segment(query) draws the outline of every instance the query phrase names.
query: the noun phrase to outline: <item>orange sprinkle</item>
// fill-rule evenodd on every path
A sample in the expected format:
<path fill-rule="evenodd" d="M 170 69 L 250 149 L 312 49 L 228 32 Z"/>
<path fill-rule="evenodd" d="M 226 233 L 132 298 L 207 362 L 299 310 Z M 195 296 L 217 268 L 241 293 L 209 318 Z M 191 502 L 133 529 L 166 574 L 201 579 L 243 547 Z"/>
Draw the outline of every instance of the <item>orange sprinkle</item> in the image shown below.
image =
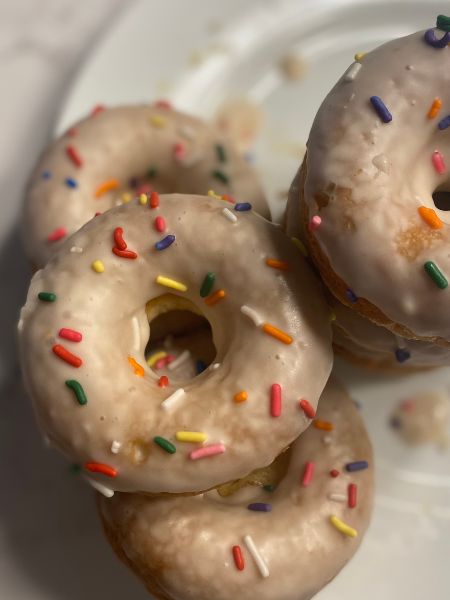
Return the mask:
<path fill-rule="evenodd" d="M 150 196 L 149 208 L 153 209 L 159 207 L 159 195 L 157 192 L 153 191 Z"/>
<path fill-rule="evenodd" d="M 84 465 L 87 470 L 94 473 L 100 473 L 107 476 L 112 478 L 117 476 L 117 470 L 110 466 L 105 464 L 92 462 L 89 462 Z"/>
<path fill-rule="evenodd" d="M 265 262 L 270 267 L 284 271 L 290 270 L 289 269 L 289 265 L 286 261 L 282 261 L 282 260 L 268 258 Z"/>
<path fill-rule="evenodd" d="M 129 364 L 133 367 L 135 375 L 142 377 L 144 376 L 144 369 L 135 359 L 130 356 L 128 356 L 128 360 Z"/>
<path fill-rule="evenodd" d="M 209 306 L 213 306 L 226 296 L 225 290 L 221 289 L 215 292 L 206 298 L 205 299 L 205 303 Z"/>
<path fill-rule="evenodd" d="M 240 391 L 234 395 L 234 402 L 236 403 L 240 403 L 244 402 L 248 399 L 248 395 L 246 391 Z"/>
<path fill-rule="evenodd" d="M 442 106 L 442 100 L 438 97 L 436 97 L 431 105 L 427 115 L 429 119 L 432 119 L 436 117 L 440 111 L 440 110 Z"/>
<path fill-rule="evenodd" d="M 120 185 L 120 182 L 116 179 L 111 179 L 103 182 L 96 188 L 95 193 L 95 197 L 98 198 L 102 196 L 109 191 L 117 189 Z"/>
<path fill-rule="evenodd" d="M 293 342 L 293 338 L 283 331 L 268 323 L 264 323 L 262 327 L 263 332 L 277 339 L 283 343 L 288 345 Z"/>
<path fill-rule="evenodd" d="M 334 425 L 330 422 L 319 420 L 317 419 L 313 421 L 314 428 L 327 431 L 331 431 L 334 429 Z"/>
<path fill-rule="evenodd" d="M 433 229 L 439 229 L 443 227 L 443 221 L 439 218 L 434 209 L 423 206 L 420 206 L 418 209 L 419 214 L 424 221 L 428 225 Z"/>

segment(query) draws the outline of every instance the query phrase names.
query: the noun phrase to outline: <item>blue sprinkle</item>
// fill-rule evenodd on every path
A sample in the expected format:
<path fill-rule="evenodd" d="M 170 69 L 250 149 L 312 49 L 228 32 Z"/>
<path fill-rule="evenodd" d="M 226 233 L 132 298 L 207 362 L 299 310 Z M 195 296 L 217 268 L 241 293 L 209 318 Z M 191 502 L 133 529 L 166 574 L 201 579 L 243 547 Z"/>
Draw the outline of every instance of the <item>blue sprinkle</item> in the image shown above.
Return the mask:
<path fill-rule="evenodd" d="M 384 123 L 392 122 L 392 116 L 388 109 L 380 97 L 376 96 L 371 96 L 370 101 L 378 115 Z"/>
<path fill-rule="evenodd" d="M 196 361 L 196 373 L 199 374 L 206 370 L 207 366 L 205 362 L 199 359 L 199 360 Z"/>
<path fill-rule="evenodd" d="M 43 174 L 41 175 L 43 179 L 50 179 L 52 177 L 52 173 L 49 171 L 47 170 L 41 173 Z"/>
<path fill-rule="evenodd" d="M 409 351 L 405 348 L 398 348 L 395 350 L 395 354 L 396 360 L 400 363 L 402 363 L 410 359 L 411 355 Z"/>
<path fill-rule="evenodd" d="M 425 42 L 431 46 L 436 49 L 443 49 L 447 46 L 450 41 L 450 33 L 446 32 L 440 39 L 436 37 L 434 29 L 429 29 L 424 33 L 424 38 Z"/>
<path fill-rule="evenodd" d="M 450 125 L 450 115 L 449 115 L 445 117 L 438 123 L 438 127 L 440 130 L 444 130 L 447 129 Z"/>
<path fill-rule="evenodd" d="M 175 240 L 175 235 L 168 235 L 158 242 L 155 245 L 156 250 L 163 250 L 169 247 Z"/>
<path fill-rule="evenodd" d="M 349 472 L 353 472 L 367 469 L 369 465 L 367 461 L 363 460 L 359 461 L 357 461 L 349 463 L 345 465 L 345 469 Z"/>
<path fill-rule="evenodd" d="M 78 185 L 77 181 L 74 179 L 70 177 L 68 177 L 65 179 L 65 183 L 67 187 L 72 188 L 76 188 Z"/>
<path fill-rule="evenodd" d="M 248 509 L 253 511 L 266 512 L 271 512 L 272 508 L 272 505 L 267 503 L 257 502 L 256 503 L 252 503 L 248 505 Z"/>
<path fill-rule="evenodd" d="M 252 206 L 251 204 L 247 202 L 242 202 L 244 203 L 236 203 L 234 207 L 234 210 L 240 212 L 252 210 Z"/>
<path fill-rule="evenodd" d="M 346 292 L 346 296 L 351 303 L 356 303 L 358 299 L 358 298 L 354 292 L 350 289 L 347 289 Z"/>

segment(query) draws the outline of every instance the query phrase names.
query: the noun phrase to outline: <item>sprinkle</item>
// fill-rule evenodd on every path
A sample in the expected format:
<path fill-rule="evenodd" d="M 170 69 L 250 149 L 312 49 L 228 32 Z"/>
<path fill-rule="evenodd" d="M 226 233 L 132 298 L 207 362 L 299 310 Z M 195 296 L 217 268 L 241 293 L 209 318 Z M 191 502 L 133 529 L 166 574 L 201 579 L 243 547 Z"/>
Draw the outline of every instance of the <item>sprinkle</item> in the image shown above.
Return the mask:
<path fill-rule="evenodd" d="M 150 123 L 155 127 L 159 128 L 163 128 L 166 126 L 167 122 L 166 118 L 160 115 L 152 115 L 150 118 Z"/>
<path fill-rule="evenodd" d="M 56 301 L 57 295 L 51 292 L 41 292 L 39 293 L 38 294 L 38 299 L 45 302 L 52 302 Z"/>
<path fill-rule="evenodd" d="M 435 150 L 432 155 L 432 162 L 435 169 L 438 174 L 443 174 L 446 170 L 446 166 L 445 164 L 443 155 L 439 151 Z"/>
<path fill-rule="evenodd" d="M 96 116 L 105 110 L 106 110 L 104 106 L 100 104 L 97 104 L 92 108 L 91 113 L 90 113 L 92 117 Z"/>
<path fill-rule="evenodd" d="M 320 226 L 322 222 L 321 216 L 315 215 L 310 220 L 308 224 L 308 228 L 310 232 L 317 230 Z"/>
<path fill-rule="evenodd" d="M 168 440 L 162 437 L 158 436 L 157 436 L 153 438 L 154 442 L 169 454 L 173 454 L 176 453 L 176 446 L 173 444 Z"/>
<path fill-rule="evenodd" d="M 309 256 L 308 252 L 303 242 L 297 238 L 296 237 L 292 237 L 290 238 L 293 244 L 299 249 L 301 253 L 305 258 Z"/>
<path fill-rule="evenodd" d="M 67 177 L 64 182 L 65 182 L 66 186 L 73 189 L 74 187 L 75 189 L 78 185 L 77 181 L 73 178 L 69 177 Z"/>
<path fill-rule="evenodd" d="M 117 249 L 121 250 L 125 250 L 127 247 L 127 245 L 123 238 L 123 228 L 121 227 L 117 227 L 114 229 L 113 236 L 115 245 Z"/>
<path fill-rule="evenodd" d="M 348 300 L 352 303 L 356 303 L 358 300 L 358 298 L 354 292 L 354 291 L 348 288 L 345 293 Z"/>
<path fill-rule="evenodd" d="M 55 242 L 60 240 L 66 236 L 67 232 L 66 228 L 62 227 L 58 227 L 60 228 L 57 228 L 52 232 L 48 235 L 47 240 L 50 242 Z"/>
<path fill-rule="evenodd" d="M 158 359 L 154 365 L 155 369 L 158 370 L 159 370 L 165 367 L 168 363 L 167 356 L 159 359 Z"/>
<path fill-rule="evenodd" d="M 395 350 L 395 354 L 396 360 L 400 363 L 402 363 L 406 361 L 411 358 L 411 353 L 405 348 L 396 348 Z"/>
<path fill-rule="evenodd" d="M 148 201 L 148 197 L 146 193 L 141 193 L 139 197 L 139 203 L 142 205 L 146 205 Z"/>
<path fill-rule="evenodd" d="M 356 58 L 356 62 L 352 63 L 345 73 L 344 76 L 344 81 L 346 82 L 350 82 L 354 80 L 357 76 L 359 72 L 362 67 L 362 65 Z"/>
<path fill-rule="evenodd" d="M 207 366 L 205 362 L 199 359 L 199 360 L 196 361 L 196 374 L 198 375 L 202 373 L 202 372 L 206 370 Z"/>
<path fill-rule="evenodd" d="M 116 477 L 118 473 L 117 470 L 112 467 L 105 464 L 92 462 L 89 462 L 84 465 L 85 469 L 93 473 L 99 473 L 112 478 Z"/>
<path fill-rule="evenodd" d="M 437 16 L 436 25 L 437 28 L 443 31 L 450 31 L 450 17 L 441 14 Z"/>
<path fill-rule="evenodd" d="M 367 53 L 365 52 L 359 52 L 354 55 L 354 60 L 359 62 L 360 61 L 362 60 Z"/>
<path fill-rule="evenodd" d="M 355 508 L 357 505 L 357 485 L 352 483 L 348 485 L 348 507 L 351 508 Z"/>
<path fill-rule="evenodd" d="M 75 165 L 80 168 L 83 166 L 83 160 L 81 156 L 74 146 L 70 145 L 66 146 L 66 154 Z"/>
<path fill-rule="evenodd" d="M 244 535 L 244 541 L 259 571 L 263 578 L 269 577 L 269 570 L 266 563 L 262 557 L 253 540 L 250 535 Z"/>
<path fill-rule="evenodd" d="M 82 341 L 82 334 L 79 332 L 72 329 L 66 328 L 61 328 L 59 331 L 59 337 L 69 340 L 73 342 L 77 342 L 77 343 Z"/>
<path fill-rule="evenodd" d="M 191 354 L 189 350 L 186 349 L 175 359 L 168 364 L 168 367 L 169 371 L 175 370 L 176 369 L 190 359 Z"/>
<path fill-rule="evenodd" d="M 206 298 L 205 299 L 205 304 L 209 306 L 212 306 L 216 304 L 226 296 L 226 294 L 225 290 L 221 289 L 215 292 Z"/>
<path fill-rule="evenodd" d="M 325 421 L 317 419 L 313 421 L 313 426 L 317 429 L 328 431 L 332 431 L 334 429 L 334 425 L 330 422 Z"/>
<path fill-rule="evenodd" d="M 202 443 L 206 441 L 208 436 L 204 433 L 200 432 L 178 431 L 176 434 L 176 439 L 181 442 L 196 443 Z"/>
<path fill-rule="evenodd" d="M 262 326 L 262 331 L 267 334 L 273 337 L 283 343 L 287 345 L 291 344 L 293 342 L 293 338 L 283 331 L 268 323 L 264 323 Z"/>
<path fill-rule="evenodd" d="M 330 476 L 334 478 L 338 477 L 340 474 L 340 472 L 336 469 L 332 469 L 330 472 Z"/>
<path fill-rule="evenodd" d="M 156 245 L 155 246 L 156 250 L 160 251 L 166 249 L 170 246 L 172 245 L 176 238 L 175 235 L 170 234 L 166 236 L 161 240 L 154 244 Z"/>
<path fill-rule="evenodd" d="M 155 107 L 160 108 L 167 110 L 171 110 L 172 109 L 172 105 L 171 104 L 168 100 L 163 99 L 156 101 L 154 104 Z"/>
<path fill-rule="evenodd" d="M 139 322 L 137 318 L 138 317 L 133 317 L 131 321 L 132 325 L 133 335 L 133 348 L 135 351 L 139 350 L 141 341 Z"/>
<path fill-rule="evenodd" d="M 275 484 L 274 484 L 263 485 L 263 489 L 268 492 L 274 492 L 277 487 Z"/>
<path fill-rule="evenodd" d="M 289 269 L 289 263 L 281 260 L 269 258 L 265 260 L 266 265 L 270 267 L 284 271 L 288 271 Z"/>
<path fill-rule="evenodd" d="M 164 232 L 166 229 L 166 224 L 164 218 L 161 216 L 159 216 L 155 218 L 154 224 L 156 231 L 160 232 Z"/>
<path fill-rule="evenodd" d="M 184 144 L 180 142 L 176 142 L 173 147 L 173 153 L 174 157 L 177 161 L 181 161 L 185 158 L 186 152 L 186 148 Z"/>
<path fill-rule="evenodd" d="M 178 290 L 176 291 L 186 292 L 188 288 L 187 287 L 186 285 L 180 282 L 170 278 L 160 275 L 158 275 L 155 280 L 157 284 L 173 289 Z"/>
<path fill-rule="evenodd" d="M 158 381 L 158 386 L 164 388 L 162 387 L 167 387 L 169 384 L 169 380 L 167 376 L 164 375 L 160 377 Z"/>
<path fill-rule="evenodd" d="M 303 411 L 306 417 L 310 419 L 314 419 L 316 415 L 316 411 L 312 405 L 305 399 L 301 399 L 299 402 L 299 406 Z"/>
<path fill-rule="evenodd" d="M 47 170 L 42 172 L 41 177 L 44 179 L 51 179 L 52 175 L 53 174 L 49 171 Z"/>
<path fill-rule="evenodd" d="M 244 570 L 245 566 L 244 558 L 241 550 L 240 546 L 233 546 L 232 548 L 232 552 L 234 561 L 236 568 L 240 571 Z"/>
<path fill-rule="evenodd" d="M 215 279 L 215 273 L 213 272 L 208 272 L 205 277 L 202 283 L 200 290 L 200 297 L 204 297 L 208 296 L 211 292 L 214 285 Z"/>
<path fill-rule="evenodd" d="M 152 193 L 151 191 L 150 197 L 149 208 L 154 209 L 158 207 L 159 207 L 159 195 L 158 193 L 153 191 Z"/>
<path fill-rule="evenodd" d="M 222 211 L 222 215 L 229 220 L 229 221 L 233 223 L 237 222 L 238 219 L 237 218 L 228 208 L 224 208 Z"/>
<path fill-rule="evenodd" d="M 432 103 L 428 112 L 427 115 L 428 118 L 431 119 L 435 118 L 439 113 L 441 109 L 442 105 L 442 100 L 438 97 L 436 97 Z"/>
<path fill-rule="evenodd" d="M 112 247 L 112 252 L 116 255 L 122 258 L 131 259 L 136 259 L 138 255 L 137 254 L 137 253 L 131 250 L 125 249 L 127 250 L 122 250 L 116 247 Z"/>
<path fill-rule="evenodd" d="M 330 517 L 330 521 L 333 526 L 340 532 L 350 537 L 354 538 L 358 536 L 357 530 L 351 527 L 339 519 L 337 516 L 334 515 Z"/>
<path fill-rule="evenodd" d="M 331 493 L 328 495 L 328 499 L 333 500 L 331 501 L 343 503 L 347 502 L 347 497 L 345 494 L 335 493 Z"/>
<path fill-rule="evenodd" d="M 434 209 L 423 206 L 420 206 L 418 209 L 419 214 L 425 223 L 433 229 L 439 229 L 443 227 L 443 221 L 439 218 Z"/>
<path fill-rule="evenodd" d="M 226 151 L 224 146 L 221 144 L 216 144 L 215 148 L 218 160 L 223 163 L 227 161 Z"/>
<path fill-rule="evenodd" d="M 100 260 L 96 260 L 92 262 L 91 267 L 96 273 L 102 273 L 106 270 L 105 269 L 103 262 Z"/>
<path fill-rule="evenodd" d="M 229 182 L 229 178 L 223 171 L 219 170 L 214 170 L 211 174 L 212 176 L 224 184 L 228 184 Z"/>
<path fill-rule="evenodd" d="M 134 370 L 134 373 L 136 376 L 143 377 L 145 372 L 143 367 L 132 357 L 128 355 L 128 361 Z"/>
<path fill-rule="evenodd" d="M 450 115 L 447 115 L 447 116 L 440 120 L 438 124 L 438 128 L 439 130 L 443 130 L 447 129 L 450 125 Z"/>
<path fill-rule="evenodd" d="M 359 461 L 357 461 L 349 463 L 346 464 L 345 467 L 348 472 L 354 472 L 367 469 L 369 465 L 367 461 L 363 460 Z"/>
<path fill-rule="evenodd" d="M 73 391 L 77 400 L 80 405 L 86 405 L 88 401 L 86 395 L 82 386 L 78 381 L 74 380 L 66 380 L 65 383 L 66 386 Z"/>
<path fill-rule="evenodd" d="M 280 417 L 282 410 L 282 391 L 281 387 L 278 383 L 274 383 L 271 387 L 270 400 L 270 413 L 272 417 Z"/>
<path fill-rule="evenodd" d="M 243 314 L 251 319 L 255 326 L 259 327 L 263 325 L 264 321 L 262 317 L 253 309 L 245 305 L 242 305 L 240 309 Z"/>
<path fill-rule="evenodd" d="M 81 253 L 83 252 L 83 248 L 75 246 L 73 246 L 70 248 L 70 252 L 73 253 Z"/>
<path fill-rule="evenodd" d="M 424 39 L 426 43 L 436 49 L 443 49 L 449 44 L 450 40 L 450 33 L 446 32 L 442 37 L 438 38 L 436 36 L 434 29 L 431 28 L 426 31 L 424 35 Z"/>
<path fill-rule="evenodd" d="M 182 399 L 185 395 L 185 391 L 183 388 L 179 388 L 176 390 L 161 403 L 161 407 L 167 410 L 171 408 Z"/>
<path fill-rule="evenodd" d="M 114 496 L 115 492 L 109 488 L 98 482 L 88 477 L 85 477 L 85 480 L 97 491 L 107 498 L 110 498 Z"/>
<path fill-rule="evenodd" d="M 380 97 L 376 96 L 370 97 L 370 102 L 380 118 L 384 123 L 388 123 L 392 121 L 392 116 L 388 109 Z"/>
<path fill-rule="evenodd" d="M 82 364 L 82 359 L 77 356 L 73 354 L 61 345 L 57 344 L 52 347 L 52 351 L 53 351 L 55 355 L 65 362 L 78 369 Z"/>
<path fill-rule="evenodd" d="M 424 263 L 424 268 L 426 272 L 439 289 L 446 289 L 448 285 L 448 281 L 436 264 L 432 261 L 428 261 Z"/>
<path fill-rule="evenodd" d="M 240 203 L 236 203 L 234 206 L 234 210 L 239 212 L 243 212 L 252 210 L 252 206 L 251 203 L 247 202 L 244 202 Z"/>
<path fill-rule="evenodd" d="M 130 193 L 126 192 L 124 193 L 123 193 L 121 197 L 123 202 L 125 203 L 129 203 L 132 199 L 132 195 Z"/>
<path fill-rule="evenodd" d="M 213 371 L 218 369 L 221 365 L 221 363 L 212 363 L 209 367 L 210 370 Z"/>
<path fill-rule="evenodd" d="M 222 196 L 215 193 L 214 190 L 209 189 L 207 193 L 208 196 L 214 198 L 218 200 L 222 200 L 223 198 Z"/>
<path fill-rule="evenodd" d="M 120 185 L 120 182 L 116 179 L 111 179 L 103 182 L 98 186 L 97 187 L 94 194 L 96 198 L 98 198 L 102 196 L 106 193 L 113 190 L 117 189 Z"/>
<path fill-rule="evenodd" d="M 248 398 L 248 393 L 245 391 L 239 391 L 241 392 L 237 392 L 234 396 L 233 399 L 235 403 L 240 403 L 245 402 Z"/>
<path fill-rule="evenodd" d="M 67 135 L 70 137 L 74 137 L 78 135 L 78 131 L 75 127 L 71 127 L 71 128 L 67 130 Z"/>
<path fill-rule="evenodd" d="M 111 449 L 110 449 L 113 454 L 118 454 L 122 446 L 122 443 L 116 440 L 114 440 L 111 445 Z"/>
<path fill-rule="evenodd" d="M 146 361 L 149 367 L 153 367 L 161 358 L 165 358 L 168 354 L 164 351 L 157 351 L 148 357 Z"/>
<path fill-rule="evenodd" d="M 220 443 L 218 444 L 214 444 L 210 445 L 194 450 L 190 452 L 189 457 L 192 460 L 197 460 L 221 454 L 225 452 L 226 448 L 224 444 Z"/>
<path fill-rule="evenodd" d="M 272 509 L 272 505 L 268 503 L 256 502 L 255 503 L 251 503 L 247 506 L 248 510 L 259 512 L 271 512 Z"/>
<path fill-rule="evenodd" d="M 303 473 L 301 482 L 304 487 L 306 487 L 310 485 L 313 479 L 315 468 L 315 463 L 313 462 L 306 462 Z"/>

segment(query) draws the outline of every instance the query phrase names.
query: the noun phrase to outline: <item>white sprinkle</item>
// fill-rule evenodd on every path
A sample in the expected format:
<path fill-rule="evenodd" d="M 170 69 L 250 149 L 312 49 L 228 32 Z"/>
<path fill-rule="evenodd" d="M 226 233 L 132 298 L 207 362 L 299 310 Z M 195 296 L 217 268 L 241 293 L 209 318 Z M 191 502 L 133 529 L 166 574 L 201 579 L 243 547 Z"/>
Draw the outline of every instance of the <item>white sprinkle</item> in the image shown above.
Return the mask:
<path fill-rule="evenodd" d="M 168 410 L 185 396 L 185 391 L 183 388 L 179 388 L 174 392 L 161 403 L 161 407 L 167 410 Z"/>
<path fill-rule="evenodd" d="M 259 552 L 251 536 L 246 534 L 244 537 L 244 541 L 261 574 L 266 579 L 269 575 L 269 570 L 266 563 Z"/>
<path fill-rule="evenodd" d="M 349 82 L 354 80 L 357 76 L 359 72 L 362 67 L 362 63 L 358 62 L 354 62 L 347 70 L 344 75 L 344 81 Z"/>
<path fill-rule="evenodd" d="M 111 489 L 96 481 L 88 477 L 84 476 L 85 480 L 96 490 L 107 498 L 109 498 L 113 497 L 115 492 Z"/>
<path fill-rule="evenodd" d="M 407 348 L 407 344 L 404 338 L 401 337 L 395 334 L 394 335 L 396 340 L 397 348 L 401 349 L 405 349 Z"/>
<path fill-rule="evenodd" d="M 44 445 L 48 448 L 51 448 L 52 446 L 52 444 L 48 436 L 44 435 L 43 436 L 43 441 Z"/>
<path fill-rule="evenodd" d="M 114 454 L 118 454 L 122 446 L 122 443 L 116 440 L 114 440 L 111 445 L 111 452 Z"/>
<path fill-rule="evenodd" d="M 210 371 L 211 370 L 215 370 L 219 368 L 220 367 L 220 363 L 214 363 L 209 366 Z"/>
<path fill-rule="evenodd" d="M 18 323 L 17 325 L 17 329 L 20 333 L 23 329 L 24 323 L 24 320 L 21 318 L 20 318 Z"/>
<path fill-rule="evenodd" d="M 232 213 L 228 208 L 224 208 L 222 211 L 223 216 L 233 223 L 237 222 L 237 216 Z"/>
<path fill-rule="evenodd" d="M 190 358 L 191 354 L 189 350 L 186 349 L 175 359 L 167 365 L 168 370 L 171 371 L 176 369 Z"/>
<path fill-rule="evenodd" d="M 327 435 L 322 438 L 323 445 L 330 445 L 332 441 L 332 439 L 330 435 Z"/>
<path fill-rule="evenodd" d="M 120 206 L 124 203 L 123 202 L 122 200 L 118 198 L 118 200 L 117 198 L 114 202 L 115 206 Z"/>
<path fill-rule="evenodd" d="M 336 502 L 346 502 L 347 500 L 347 496 L 343 494 L 335 493 L 331 493 L 328 495 L 328 499 L 329 499 Z"/>
<path fill-rule="evenodd" d="M 83 252 L 83 248 L 77 246 L 73 246 L 70 248 L 70 252 L 73 253 L 81 253 Z"/>
<path fill-rule="evenodd" d="M 140 332 L 139 323 L 137 317 L 133 317 L 132 319 L 133 337 L 133 349 L 136 351 L 140 349 Z"/>
<path fill-rule="evenodd" d="M 179 127 L 179 132 L 185 139 L 189 139 L 189 140 L 193 139 L 196 135 L 195 129 L 187 125 L 184 125 Z"/>
<path fill-rule="evenodd" d="M 255 310 L 251 308 L 246 305 L 242 305 L 240 311 L 245 315 L 250 318 L 255 325 L 256 327 L 260 327 L 264 322 L 264 320 Z"/>

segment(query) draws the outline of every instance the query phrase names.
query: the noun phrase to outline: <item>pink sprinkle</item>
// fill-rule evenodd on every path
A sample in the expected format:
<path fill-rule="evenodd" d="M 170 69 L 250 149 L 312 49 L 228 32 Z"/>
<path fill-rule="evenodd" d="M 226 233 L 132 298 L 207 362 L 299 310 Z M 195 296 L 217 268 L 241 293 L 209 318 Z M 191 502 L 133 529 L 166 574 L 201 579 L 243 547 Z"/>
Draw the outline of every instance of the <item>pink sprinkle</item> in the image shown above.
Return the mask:
<path fill-rule="evenodd" d="M 164 359 L 166 364 L 169 364 L 175 360 L 176 356 L 172 354 L 168 354 Z"/>
<path fill-rule="evenodd" d="M 432 157 L 432 161 L 435 169 L 438 174 L 443 174 L 446 170 L 446 168 L 443 155 L 438 151 L 437 150 L 433 152 Z"/>
<path fill-rule="evenodd" d="M 61 328 L 59 332 L 59 337 L 75 342 L 81 342 L 82 338 L 82 334 L 80 332 L 67 328 Z"/>
<path fill-rule="evenodd" d="M 310 219 L 308 227 L 310 231 L 314 231 L 318 229 L 320 226 L 322 222 L 322 220 L 320 216 L 316 215 Z"/>
<path fill-rule="evenodd" d="M 97 116 L 97 115 L 105 110 L 105 107 L 102 105 L 98 104 L 93 107 L 91 111 L 91 115 L 92 117 Z"/>
<path fill-rule="evenodd" d="M 226 448 L 224 444 L 214 444 L 212 445 L 208 445 L 190 452 L 189 456 L 191 460 L 196 460 L 216 455 L 221 454 L 225 452 Z"/>
<path fill-rule="evenodd" d="M 63 227 L 59 227 L 49 234 L 47 240 L 50 242 L 55 242 L 63 238 L 67 235 L 67 229 Z"/>
<path fill-rule="evenodd" d="M 158 370 L 164 368 L 166 365 L 166 357 L 164 357 L 157 360 L 154 365 L 155 369 Z"/>
<path fill-rule="evenodd" d="M 164 232 L 166 229 L 166 224 L 164 218 L 160 216 L 157 216 L 154 222 L 155 228 L 158 232 Z"/>
<path fill-rule="evenodd" d="M 176 160 L 181 161 L 185 157 L 186 149 L 184 144 L 180 142 L 176 142 L 178 143 L 175 143 L 173 148 L 174 156 Z"/>
<path fill-rule="evenodd" d="M 312 481 L 314 474 L 315 467 L 315 463 L 311 462 L 307 462 L 305 465 L 303 474 L 302 479 L 302 485 L 306 487 L 307 486 L 309 486 Z"/>
<path fill-rule="evenodd" d="M 272 417 L 280 417 L 282 410 L 282 399 L 281 386 L 276 383 L 271 385 L 270 409 Z"/>
<path fill-rule="evenodd" d="M 162 99 L 155 102 L 154 106 L 157 108 L 160 108 L 170 110 L 172 109 L 172 106 L 170 102 L 166 100 Z"/>

